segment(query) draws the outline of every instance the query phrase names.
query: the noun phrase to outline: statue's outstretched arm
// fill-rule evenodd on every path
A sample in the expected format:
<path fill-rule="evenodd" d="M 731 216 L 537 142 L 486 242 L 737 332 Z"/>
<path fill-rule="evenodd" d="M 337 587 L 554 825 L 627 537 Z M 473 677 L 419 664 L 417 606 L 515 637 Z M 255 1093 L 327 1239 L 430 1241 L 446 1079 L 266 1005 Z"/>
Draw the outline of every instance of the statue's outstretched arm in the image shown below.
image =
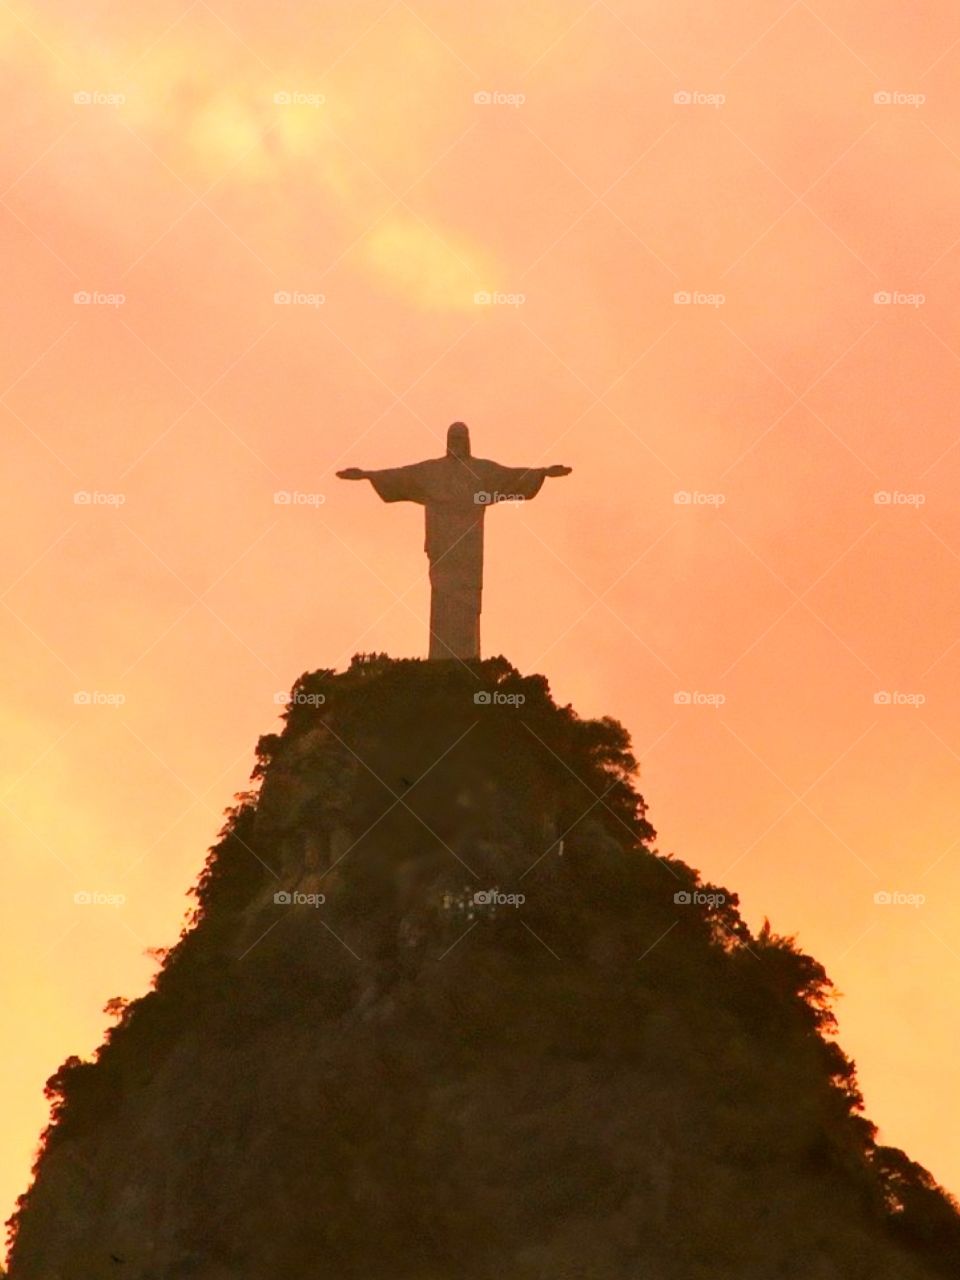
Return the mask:
<path fill-rule="evenodd" d="M 350 480 L 369 480 L 380 498 L 385 502 L 410 501 L 425 504 L 429 497 L 428 472 L 431 464 L 418 463 L 405 466 L 375 470 L 368 470 L 357 468 L 347 468 L 336 473 L 339 478 Z"/>
<path fill-rule="evenodd" d="M 546 477 L 557 478 L 569 475 L 572 471 L 572 467 L 561 465 L 554 465 L 543 469 L 543 473 Z"/>

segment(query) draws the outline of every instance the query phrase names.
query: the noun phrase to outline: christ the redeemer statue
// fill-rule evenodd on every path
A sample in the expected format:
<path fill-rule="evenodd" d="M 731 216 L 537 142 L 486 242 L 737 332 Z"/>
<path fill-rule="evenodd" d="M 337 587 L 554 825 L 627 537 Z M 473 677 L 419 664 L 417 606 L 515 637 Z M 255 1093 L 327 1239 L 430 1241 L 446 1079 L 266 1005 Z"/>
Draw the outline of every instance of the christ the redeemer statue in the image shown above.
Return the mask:
<path fill-rule="evenodd" d="M 426 539 L 425 548 L 430 563 L 431 601 L 429 658 L 475 660 L 480 658 L 479 625 L 482 589 L 484 515 L 488 506 L 504 500 L 529 500 L 537 495 L 546 477 L 567 476 L 572 468 L 558 465 L 545 468 L 511 468 L 471 455 L 468 427 L 459 421 L 448 428 L 446 456 L 396 468 L 373 471 L 352 468 L 336 473 L 340 478 L 351 480 L 369 479 L 384 502 L 411 501 L 425 506 Z"/>

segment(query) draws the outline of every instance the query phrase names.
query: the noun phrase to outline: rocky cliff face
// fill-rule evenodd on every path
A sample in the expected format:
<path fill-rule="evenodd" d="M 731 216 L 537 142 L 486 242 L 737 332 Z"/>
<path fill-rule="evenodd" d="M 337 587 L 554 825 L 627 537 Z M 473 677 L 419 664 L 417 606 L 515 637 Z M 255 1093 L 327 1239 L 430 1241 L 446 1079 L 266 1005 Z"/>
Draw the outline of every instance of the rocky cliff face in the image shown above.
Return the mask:
<path fill-rule="evenodd" d="M 924 1280 L 957 1273 L 959 1220 L 950 1201 L 903 1154 L 879 1147 L 861 1115 L 852 1066 L 833 1043 L 827 975 L 787 940 L 746 930 L 731 894 L 654 851 L 626 735 L 614 721 L 588 722 L 553 704 L 543 678 L 523 679 L 501 659 L 466 666 L 377 660 L 301 678 L 293 692 L 284 733 L 260 741 L 257 793 L 240 799 L 198 882 L 196 915 L 145 997 L 128 1005 L 93 1063 L 68 1060 L 48 1085 L 54 1112 L 32 1186 L 15 1221 L 10 1280 L 493 1280 L 773 1280 Z"/>

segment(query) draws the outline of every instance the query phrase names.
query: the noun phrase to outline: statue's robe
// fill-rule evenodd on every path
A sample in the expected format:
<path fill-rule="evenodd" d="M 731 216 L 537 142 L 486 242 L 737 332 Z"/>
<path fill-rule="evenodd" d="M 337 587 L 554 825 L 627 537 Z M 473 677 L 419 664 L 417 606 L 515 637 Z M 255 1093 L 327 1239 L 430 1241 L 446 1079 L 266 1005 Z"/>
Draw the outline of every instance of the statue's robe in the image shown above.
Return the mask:
<path fill-rule="evenodd" d="M 484 517 L 487 507 L 507 498 L 529 500 L 536 496 L 544 482 L 544 470 L 506 467 L 489 460 L 451 455 L 414 464 L 366 473 L 381 499 L 387 502 L 410 501 L 424 505 L 426 530 L 425 548 L 430 564 L 431 598 L 430 659 L 477 660 L 480 656 L 479 621 L 481 613 Z"/>

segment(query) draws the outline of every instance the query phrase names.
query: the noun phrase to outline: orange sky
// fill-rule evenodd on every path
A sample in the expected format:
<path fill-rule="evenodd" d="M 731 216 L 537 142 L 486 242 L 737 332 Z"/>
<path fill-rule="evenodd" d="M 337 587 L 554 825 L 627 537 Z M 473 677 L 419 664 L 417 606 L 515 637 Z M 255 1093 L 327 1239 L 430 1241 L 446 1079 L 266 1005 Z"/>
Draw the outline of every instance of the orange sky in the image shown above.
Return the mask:
<path fill-rule="evenodd" d="M 381 505 L 369 489 L 332 479 L 338 466 L 384 467 L 438 454 L 449 421 L 467 420 L 476 452 L 509 464 L 574 466 L 527 507 L 498 509 L 488 519 L 484 649 L 549 676 L 558 700 L 621 719 L 633 733 L 659 844 L 740 893 L 748 922 L 799 935 L 842 990 L 841 1029 L 880 1131 L 960 1192 L 960 1144 L 946 1113 L 954 1100 L 959 966 L 956 801 L 960 776 L 960 467 L 956 415 L 960 369 L 960 11 L 953 0 L 916 7 L 887 0 L 685 0 L 450 4 L 439 0 L 89 2 L 6 0 L 0 8 L 0 226 L 5 282 L 0 368 L 7 537 L 0 544 L 4 731 L 0 807 L 4 852 L 0 1089 L 8 1107 L 0 1200 L 13 1203 L 46 1116 L 41 1084 L 64 1057 L 99 1042 L 108 997 L 142 992 L 153 969 L 143 951 L 175 939 L 193 880 L 233 793 L 246 785 L 256 736 L 277 728 L 275 697 L 304 669 L 345 664 L 357 649 L 425 653 L 428 602 L 420 509 Z M 921 906 L 874 903 L 878 890 L 926 896 Z M 74 903 L 76 892 L 126 896 L 121 906 Z M 324 497 L 277 505 L 277 490 Z M 722 694 L 719 708 L 677 694 Z M 279 306 L 278 290 L 314 299 Z M 478 291 L 514 297 L 480 306 Z"/>

